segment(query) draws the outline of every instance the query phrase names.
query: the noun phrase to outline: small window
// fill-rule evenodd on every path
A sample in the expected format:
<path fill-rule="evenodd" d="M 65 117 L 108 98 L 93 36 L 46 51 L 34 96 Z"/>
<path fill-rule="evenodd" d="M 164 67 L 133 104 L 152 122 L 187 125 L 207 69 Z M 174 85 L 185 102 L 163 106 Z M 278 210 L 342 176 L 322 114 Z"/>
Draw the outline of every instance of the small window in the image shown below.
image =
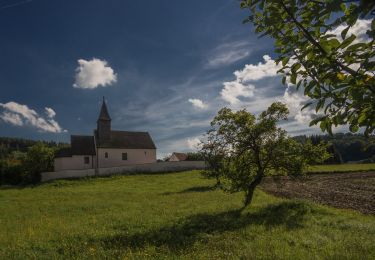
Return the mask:
<path fill-rule="evenodd" d="M 84 159 L 84 164 L 89 164 L 90 162 L 90 158 L 87 156 L 85 156 Z"/>
<path fill-rule="evenodd" d="M 127 153 L 122 153 L 122 160 L 128 160 L 128 156 Z"/>
<path fill-rule="evenodd" d="M 144 153 L 146 157 L 147 153 L 147 152 L 145 151 Z"/>
<path fill-rule="evenodd" d="M 108 158 L 108 152 L 105 152 L 105 158 Z"/>

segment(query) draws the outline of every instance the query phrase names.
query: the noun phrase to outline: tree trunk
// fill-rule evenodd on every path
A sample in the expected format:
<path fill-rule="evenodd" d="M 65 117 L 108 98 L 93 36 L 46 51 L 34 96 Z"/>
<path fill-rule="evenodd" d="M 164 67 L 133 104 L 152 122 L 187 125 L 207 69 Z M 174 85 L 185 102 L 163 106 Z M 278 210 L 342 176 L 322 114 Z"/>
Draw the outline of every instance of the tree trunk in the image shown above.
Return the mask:
<path fill-rule="evenodd" d="M 215 188 L 219 188 L 221 185 L 220 178 L 218 177 L 216 177 L 216 181 Z"/>
<path fill-rule="evenodd" d="M 252 201 L 255 189 L 260 183 L 263 177 L 263 172 L 259 172 L 256 176 L 253 182 L 249 185 L 245 195 L 244 206 L 244 208 L 249 205 Z"/>
<path fill-rule="evenodd" d="M 249 187 L 246 193 L 244 203 L 244 207 L 248 206 L 252 201 L 253 196 L 255 188 L 255 186 L 253 187 Z"/>

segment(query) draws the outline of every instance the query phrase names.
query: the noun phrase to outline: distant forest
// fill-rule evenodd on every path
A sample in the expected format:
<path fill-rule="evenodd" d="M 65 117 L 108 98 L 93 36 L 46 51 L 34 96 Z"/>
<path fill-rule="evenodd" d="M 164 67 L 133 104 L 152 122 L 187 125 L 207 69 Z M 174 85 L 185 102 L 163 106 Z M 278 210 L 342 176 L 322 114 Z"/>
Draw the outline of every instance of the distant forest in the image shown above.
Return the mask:
<path fill-rule="evenodd" d="M 329 145 L 328 151 L 333 155 L 326 163 L 339 163 L 356 162 L 360 163 L 375 162 L 375 136 L 366 137 L 362 134 L 358 134 L 344 133 L 346 134 L 322 135 L 315 135 L 309 136 L 303 135 L 294 137 L 297 141 L 306 142 L 309 138 L 314 145 L 322 141 L 327 142 Z M 0 137 L 0 159 L 8 158 L 9 156 L 27 152 L 28 148 L 39 142 L 43 142 L 46 146 L 57 149 L 69 146 L 69 144 L 60 142 L 49 141 L 38 141 L 19 138 Z"/>
<path fill-rule="evenodd" d="M 69 144 L 60 142 L 48 141 L 38 141 L 20 138 L 0 137 L 0 158 L 5 158 L 9 157 L 9 155 L 16 153 L 26 153 L 29 147 L 30 147 L 38 143 L 42 143 L 49 147 L 58 149 L 64 147 L 69 146 Z"/>
<path fill-rule="evenodd" d="M 300 142 L 304 142 L 309 139 L 311 140 L 314 145 L 322 141 L 323 141 L 329 144 L 328 150 L 333 156 L 325 162 L 328 163 L 346 163 L 350 162 L 363 163 L 368 163 L 375 162 L 375 136 L 365 137 L 363 134 L 339 133 L 331 136 L 329 135 L 315 135 L 309 136 L 303 135 L 293 137 Z"/>

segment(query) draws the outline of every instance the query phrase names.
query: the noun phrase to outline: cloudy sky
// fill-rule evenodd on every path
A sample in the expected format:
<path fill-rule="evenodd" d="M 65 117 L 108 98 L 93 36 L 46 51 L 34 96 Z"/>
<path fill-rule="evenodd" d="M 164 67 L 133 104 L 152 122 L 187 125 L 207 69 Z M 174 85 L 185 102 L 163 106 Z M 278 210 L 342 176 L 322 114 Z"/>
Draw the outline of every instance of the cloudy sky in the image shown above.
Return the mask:
<path fill-rule="evenodd" d="M 70 141 L 70 134 L 91 134 L 96 124 L 102 96 L 106 98 L 112 119 L 112 129 L 150 132 L 157 146 L 159 158 L 169 152 L 192 150 L 199 139 L 209 127 L 209 122 L 220 108 L 226 106 L 234 109 L 245 108 L 254 113 L 258 113 L 275 101 L 286 101 L 291 111 L 291 118 L 284 125 L 292 135 L 317 132 L 317 128 L 308 128 L 308 122 L 314 112 L 310 110 L 299 111 L 305 100 L 302 95 L 282 85 L 275 66 L 272 40 L 266 38 L 258 39 L 251 26 L 241 24 L 248 12 L 240 9 L 237 0 L 199 0 L 181 1 L 159 0 L 149 1 L 101 0 L 0 0 L 0 135 L 47 140 Z M 367 26 L 365 22 L 360 26 Z"/>

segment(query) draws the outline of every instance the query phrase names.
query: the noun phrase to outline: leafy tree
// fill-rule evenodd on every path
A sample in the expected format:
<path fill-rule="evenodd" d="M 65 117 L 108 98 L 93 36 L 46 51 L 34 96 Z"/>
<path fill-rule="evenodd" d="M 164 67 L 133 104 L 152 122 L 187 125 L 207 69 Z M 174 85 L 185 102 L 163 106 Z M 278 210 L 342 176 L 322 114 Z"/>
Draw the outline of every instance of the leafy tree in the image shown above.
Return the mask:
<path fill-rule="evenodd" d="M 255 27 L 255 31 L 263 36 L 268 35 L 274 39 L 275 51 L 278 55 L 277 62 L 282 68 L 278 71 L 284 75 L 283 83 L 289 82 L 299 87 L 303 86 L 305 94 L 313 100 L 304 107 L 314 105 L 317 112 L 321 111 L 322 115 L 311 121 L 310 126 L 319 123 L 322 130 L 331 133 L 332 126 L 348 124 L 352 132 L 356 132 L 363 126 L 367 135 L 375 131 L 375 41 L 375 20 L 372 19 L 371 28 L 367 33 L 369 41 L 360 41 L 349 29 L 355 25 L 359 18 L 367 18 L 375 13 L 375 1 L 369 0 L 241 0 L 241 7 L 249 9 L 252 14 L 243 22 L 252 22 Z M 341 28 L 340 37 L 332 32 Z"/>
<path fill-rule="evenodd" d="M 287 119 L 288 111 L 287 107 L 283 103 L 275 102 L 268 109 L 260 114 L 257 118 L 252 114 L 244 110 L 235 112 L 230 109 L 226 108 L 221 109 L 218 114 L 211 123 L 212 128 L 207 134 L 207 141 L 202 144 L 202 154 L 204 154 L 208 165 L 206 172 L 206 176 L 216 178 L 222 189 L 231 192 L 236 192 L 241 191 L 245 192 L 245 198 L 244 202 L 245 206 L 251 203 L 254 191 L 256 187 L 261 181 L 264 176 L 276 175 L 301 175 L 309 164 L 323 162 L 328 156 L 326 150 L 326 146 L 322 144 L 315 146 L 309 141 L 304 144 L 298 142 L 287 135 L 286 131 L 277 126 L 278 121 Z"/>
<path fill-rule="evenodd" d="M 185 160 L 190 161 L 200 161 L 204 160 L 203 155 L 199 152 L 188 152 L 187 155 L 187 159 Z"/>
<path fill-rule="evenodd" d="M 36 183 L 40 181 L 40 173 L 49 171 L 53 171 L 54 153 L 54 149 L 49 147 L 43 143 L 37 143 L 28 149 L 25 160 L 24 160 L 23 164 L 25 171 L 26 175 L 24 181 L 28 183 Z"/>

